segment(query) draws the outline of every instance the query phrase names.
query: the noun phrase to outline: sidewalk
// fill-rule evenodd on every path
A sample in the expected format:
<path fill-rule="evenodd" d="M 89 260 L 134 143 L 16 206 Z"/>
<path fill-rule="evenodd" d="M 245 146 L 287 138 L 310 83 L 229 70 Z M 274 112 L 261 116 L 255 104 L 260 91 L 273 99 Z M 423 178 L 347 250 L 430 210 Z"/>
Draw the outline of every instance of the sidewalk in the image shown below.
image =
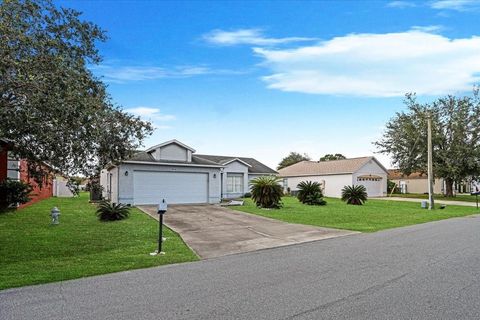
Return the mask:
<path fill-rule="evenodd" d="M 476 203 L 474 202 L 459 201 L 439 200 L 434 199 L 434 202 L 437 204 L 453 205 L 464 206 L 476 207 Z M 428 201 L 427 199 L 415 198 L 390 197 L 379 197 L 377 198 L 371 198 L 374 199 L 379 200 L 383 200 L 411 202 L 415 202 L 420 203 L 423 201 Z"/>

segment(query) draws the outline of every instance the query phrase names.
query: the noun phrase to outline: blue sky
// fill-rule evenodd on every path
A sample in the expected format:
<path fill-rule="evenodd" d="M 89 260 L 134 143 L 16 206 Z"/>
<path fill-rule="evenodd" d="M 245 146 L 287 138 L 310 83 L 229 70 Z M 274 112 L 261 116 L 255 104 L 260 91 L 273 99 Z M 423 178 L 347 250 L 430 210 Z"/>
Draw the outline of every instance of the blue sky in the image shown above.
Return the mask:
<path fill-rule="evenodd" d="M 91 68 L 108 84 L 113 100 L 127 110 L 153 122 L 157 129 L 145 142 L 146 147 L 174 138 L 192 146 L 199 153 L 251 156 L 273 167 L 290 151 L 305 153 L 316 159 L 327 153 L 342 153 L 349 157 L 372 155 L 376 151 L 372 142 L 380 138 L 385 122 L 403 109 L 402 100 L 405 92 L 417 92 L 421 100 L 428 101 L 445 94 L 469 94 L 473 85 L 480 82 L 480 1 L 456 0 L 437 1 L 358 1 L 290 2 L 268 1 L 223 2 L 109 1 L 56 1 L 59 5 L 74 8 L 82 12 L 85 19 L 93 21 L 108 32 L 109 40 L 98 45 L 105 61 Z M 376 155 L 385 166 L 390 167 L 388 156 Z"/>

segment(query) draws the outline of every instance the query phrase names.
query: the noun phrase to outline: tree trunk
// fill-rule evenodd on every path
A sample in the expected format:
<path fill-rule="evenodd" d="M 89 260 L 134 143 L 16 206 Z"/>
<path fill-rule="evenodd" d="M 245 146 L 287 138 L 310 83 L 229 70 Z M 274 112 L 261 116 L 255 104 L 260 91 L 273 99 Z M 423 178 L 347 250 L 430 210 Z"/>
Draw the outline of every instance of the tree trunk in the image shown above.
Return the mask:
<path fill-rule="evenodd" d="M 453 197 L 453 183 L 454 183 L 453 179 L 448 178 L 446 179 L 445 180 L 445 197 Z"/>

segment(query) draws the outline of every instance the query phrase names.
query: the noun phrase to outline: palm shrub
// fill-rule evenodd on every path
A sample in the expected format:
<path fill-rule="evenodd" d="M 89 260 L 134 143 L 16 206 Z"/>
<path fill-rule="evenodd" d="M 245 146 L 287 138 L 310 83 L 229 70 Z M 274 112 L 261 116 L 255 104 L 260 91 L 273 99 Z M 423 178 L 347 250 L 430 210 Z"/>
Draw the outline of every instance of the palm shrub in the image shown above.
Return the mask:
<path fill-rule="evenodd" d="M 297 185 L 298 191 L 297 196 L 298 200 L 304 204 L 311 205 L 326 205 L 326 201 L 324 200 L 320 185 L 318 182 L 306 181 L 302 181 Z"/>
<path fill-rule="evenodd" d="M 342 189 L 342 193 L 341 200 L 347 203 L 347 204 L 358 205 L 363 205 L 366 200 L 367 202 L 367 193 L 366 188 L 362 185 L 354 185 L 350 186 L 346 186 Z"/>
<path fill-rule="evenodd" d="M 100 202 L 100 203 L 96 212 L 98 218 L 102 221 L 113 221 L 126 219 L 129 215 L 130 209 L 127 205 L 119 203 L 119 204 L 114 203 L 110 203 L 109 201 L 104 200 Z"/>
<path fill-rule="evenodd" d="M 255 203 L 257 207 L 262 208 L 272 208 L 279 209 L 282 205 L 281 198 L 283 195 L 282 187 L 280 184 L 280 178 L 273 176 L 261 176 L 251 180 L 251 198 Z"/>

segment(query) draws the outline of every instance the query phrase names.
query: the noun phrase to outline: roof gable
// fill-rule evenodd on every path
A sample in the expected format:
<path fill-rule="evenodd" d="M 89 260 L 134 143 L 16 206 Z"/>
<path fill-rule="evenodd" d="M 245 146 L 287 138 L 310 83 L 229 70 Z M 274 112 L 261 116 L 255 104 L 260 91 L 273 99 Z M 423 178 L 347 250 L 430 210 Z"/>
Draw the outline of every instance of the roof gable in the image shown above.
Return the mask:
<path fill-rule="evenodd" d="M 155 151 L 155 150 L 168 145 L 172 144 L 176 144 L 186 149 L 191 151 L 193 153 L 197 151 L 191 147 L 190 147 L 175 139 L 173 139 L 168 141 L 151 147 L 144 151 L 148 153 Z"/>
<path fill-rule="evenodd" d="M 223 165 L 227 165 L 233 162 L 239 162 L 244 165 L 248 167 L 253 167 L 250 164 L 238 158 L 235 158 L 228 160 L 222 163 Z"/>
<path fill-rule="evenodd" d="M 360 169 L 365 166 L 371 161 L 375 162 L 388 176 L 389 170 L 384 167 L 376 158 L 372 156 L 373 157 L 369 157 L 370 159 L 370 160 L 366 162 L 359 168 L 356 170 L 360 170 Z"/>

